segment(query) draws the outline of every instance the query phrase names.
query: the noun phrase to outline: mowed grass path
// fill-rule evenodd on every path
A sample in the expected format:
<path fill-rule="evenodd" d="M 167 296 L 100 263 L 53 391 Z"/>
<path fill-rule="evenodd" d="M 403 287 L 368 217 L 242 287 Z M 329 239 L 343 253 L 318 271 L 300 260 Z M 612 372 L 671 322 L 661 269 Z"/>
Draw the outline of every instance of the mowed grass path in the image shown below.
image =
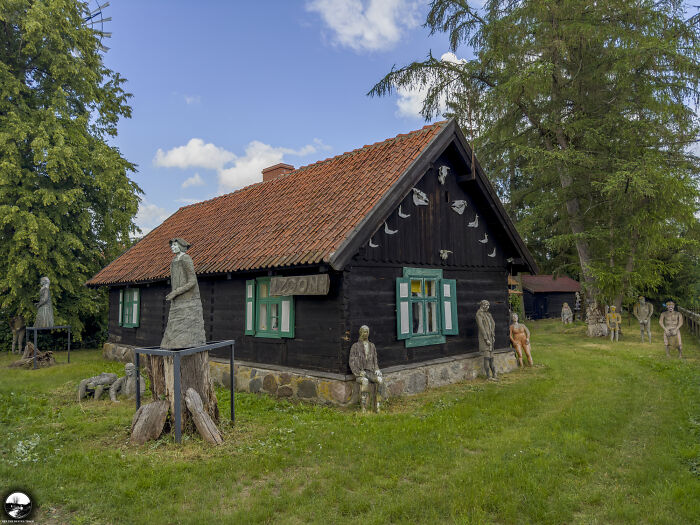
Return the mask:
<path fill-rule="evenodd" d="M 192 436 L 179 446 L 167 438 L 136 448 L 127 444 L 133 404 L 75 401 L 78 380 L 105 371 L 123 371 L 123 365 L 103 362 L 98 351 L 74 352 L 73 363 L 33 372 L 3 368 L 12 360 L 5 354 L 0 359 L 0 489 L 29 488 L 41 508 L 34 518 L 39 523 L 507 523 L 627 523 L 680 524 L 700 523 L 700 347 L 686 332 L 684 361 L 666 358 L 658 329 L 653 345 L 639 343 L 637 326 L 624 323 L 625 342 L 585 338 L 583 324 L 566 327 L 555 321 L 530 322 L 536 368 L 519 370 L 494 383 L 476 380 L 389 402 L 384 414 L 375 415 L 276 400 L 262 395 L 236 394 L 237 425 L 221 424 L 226 444 L 214 449 Z M 218 390 L 221 414 L 229 413 L 229 391 Z"/>

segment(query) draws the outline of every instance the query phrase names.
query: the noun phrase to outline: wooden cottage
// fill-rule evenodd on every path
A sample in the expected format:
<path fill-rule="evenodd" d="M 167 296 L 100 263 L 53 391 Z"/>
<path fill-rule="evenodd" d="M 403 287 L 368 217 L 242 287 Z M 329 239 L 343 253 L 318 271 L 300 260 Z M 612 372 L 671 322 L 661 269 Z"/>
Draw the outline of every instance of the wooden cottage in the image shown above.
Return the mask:
<path fill-rule="evenodd" d="M 489 299 L 497 329 L 496 348 L 503 350 L 502 369 L 513 366 L 508 337 L 508 275 L 519 271 L 536 272 L 536 266 L 478 163 L 471 165 L 471 150 L 455 121 L 445 121 L 297 169 L 283 164 L 265 170 L 262 182 L 207 201 L 183 207 L 89 281 L 88 286 L 109 286 L 109 345 L 155 346 L 160 342 L 167 321 L 168 305 L 164 299 L 169 290 L 170 238 L 181 237 L 193 244 L 189 251 L 199 278 L 207 340 L 236 339 L 236 388 L 343 403 L 352 401 L 352 379 L 348 365 L 349 350 L 362 324 L 368 324 L 390 392 L 395 395 L 474 376 L 480 369 L 475 314 L 481 299 Z"/>
<path fill-rule="evenodd" d="M 581 290 L 581 284 L 567 276 L 554 277 L 553 275 L 522 275 L 524 309 L 527 317 L 532 319 L 553 318 L 560 317 L 563 303 L 567 302 L 573 311 L 576 303 L 575 294 Z"/>

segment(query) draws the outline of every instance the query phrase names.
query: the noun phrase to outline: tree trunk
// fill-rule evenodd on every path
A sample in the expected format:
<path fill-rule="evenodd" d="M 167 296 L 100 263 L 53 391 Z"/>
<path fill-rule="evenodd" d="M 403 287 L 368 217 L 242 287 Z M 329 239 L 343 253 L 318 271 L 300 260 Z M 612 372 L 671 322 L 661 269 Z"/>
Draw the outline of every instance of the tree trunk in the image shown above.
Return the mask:
<path fill-rule="evenodd" d="M 208 352 L 201 352 L 196 354 L 182 357 L 180 361 L 181 395 L 180 405 L 181 411 L 181 421 L 183 433 L 194 433 L 196 429 L 190 413 L 187 409 L 185 395 L 189 387 L 193 388 L 199 395 L 202 401 L 204 409 L 214 422 L 219 420 L 218 401 L 210 377 Z M 171 427 L 174 428 L 175 421 L 174 416 L 175 411 L 174 382 L 174 365 L 172 357 L 150 356 L 148 372 L 154 399 L 165 399 L 169 401 Z"/>

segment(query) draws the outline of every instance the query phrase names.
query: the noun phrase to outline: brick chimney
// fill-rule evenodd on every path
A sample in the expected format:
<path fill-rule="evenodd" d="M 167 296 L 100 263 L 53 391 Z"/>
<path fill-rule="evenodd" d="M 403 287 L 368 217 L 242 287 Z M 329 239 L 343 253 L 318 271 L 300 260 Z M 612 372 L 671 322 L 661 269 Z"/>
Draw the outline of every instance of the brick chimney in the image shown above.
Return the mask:
<path fill-rule="evenodd" d="M 282 163 L 278 163 L 278 164 L 268 167 L 262 170 L 263 182 L 276 179 L 295 170 L 294 166 L 288 164 Z"/>

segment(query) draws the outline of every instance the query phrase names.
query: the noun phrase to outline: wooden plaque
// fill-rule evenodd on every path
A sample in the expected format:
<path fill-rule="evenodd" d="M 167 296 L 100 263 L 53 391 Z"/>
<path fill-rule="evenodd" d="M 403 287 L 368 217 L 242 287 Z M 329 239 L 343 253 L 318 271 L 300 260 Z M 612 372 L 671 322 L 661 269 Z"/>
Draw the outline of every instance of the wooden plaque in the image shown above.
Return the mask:
<path fill-rule="evenodd" d="M 295 276 L 285 277 L 271 277 L 270 296 L 276 296 L 307 295 L 327 295 L 329 291 L 330 280 L 328 274 L 318 274 L 314 275 Z"/>

